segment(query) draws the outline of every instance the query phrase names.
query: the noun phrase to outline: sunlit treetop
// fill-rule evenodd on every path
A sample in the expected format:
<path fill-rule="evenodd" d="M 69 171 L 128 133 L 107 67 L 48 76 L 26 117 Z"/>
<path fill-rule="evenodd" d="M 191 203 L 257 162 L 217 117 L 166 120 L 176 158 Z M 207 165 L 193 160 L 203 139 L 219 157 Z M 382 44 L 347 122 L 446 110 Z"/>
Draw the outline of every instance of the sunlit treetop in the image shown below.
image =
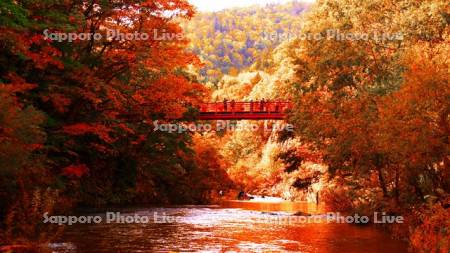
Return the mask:
<path fill-rule="evenodd" d="M 247 7 L 252 5 L 256 5 L 275 4 L 281 4 L 289 2 L 292 2 L 292 0 L 232 0 L 222 1 L 200 0 L 189 0 L 190 3 L 197 7 L 199 11 L 205 11 L 209 12 L 218 11 L 225 9 L 239 7 Z M 307 3 L 315 2 L 315 0 L 302 0 L 301 2 L 309 2 Z"/>

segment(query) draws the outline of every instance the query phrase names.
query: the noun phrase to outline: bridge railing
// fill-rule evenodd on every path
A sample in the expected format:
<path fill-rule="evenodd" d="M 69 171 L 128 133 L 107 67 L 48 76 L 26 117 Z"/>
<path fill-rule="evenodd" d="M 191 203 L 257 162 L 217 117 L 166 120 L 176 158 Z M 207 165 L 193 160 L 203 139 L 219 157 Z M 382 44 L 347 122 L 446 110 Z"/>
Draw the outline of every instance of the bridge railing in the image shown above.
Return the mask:
<path fill-rule="evenodd" d="M 291 108 L 291 102 L 269 101 L 240 102 L 228 101 L 226 102 L 205 103 L 200 106 L 200 114 L 228 114 L 257 113 L 267 113 L 271 114 L 284 113 Z"/>

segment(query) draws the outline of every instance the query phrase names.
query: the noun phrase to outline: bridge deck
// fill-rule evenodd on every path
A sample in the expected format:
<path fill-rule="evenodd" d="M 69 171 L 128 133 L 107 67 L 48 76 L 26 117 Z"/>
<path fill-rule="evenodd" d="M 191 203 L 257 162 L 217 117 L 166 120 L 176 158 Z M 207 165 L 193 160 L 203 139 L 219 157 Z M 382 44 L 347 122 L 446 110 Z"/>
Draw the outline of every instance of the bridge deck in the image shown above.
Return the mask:
<path fill-rule="evenodd" d="M 288 102 L 238 102 L 229 101 L 225 102 L 211 103 L 206 103 L 200 106 L 200 120 L 281 120 L 286 118 L 286 111 L 291 108 L 291 104 Z"/>

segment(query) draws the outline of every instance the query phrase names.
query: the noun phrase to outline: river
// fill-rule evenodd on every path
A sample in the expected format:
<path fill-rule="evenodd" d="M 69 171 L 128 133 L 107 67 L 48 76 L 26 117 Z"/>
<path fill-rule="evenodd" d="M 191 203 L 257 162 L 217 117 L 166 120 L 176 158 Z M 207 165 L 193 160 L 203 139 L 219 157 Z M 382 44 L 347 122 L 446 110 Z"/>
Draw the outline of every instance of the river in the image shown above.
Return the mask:
<path fill-rule="evenodd" d="M 106 210 L 112 212 L 120 212 L 121 217 L 141 217 L 140 223 L 122 224 L 111 213 L 109 218 L 117 220 L 113 222 L 106 222 L 107 215 L 106 211 L 82 214 L 103 216 L 103 221 L 98 224 L 77 224 L 67 227 L 60 240 L 50 245 L 53 252 L 178 252 L 293 252 L 316 253 L 398 253 L 407 252 L 407 246 L 403 243 L 392 239 L 384 232 L 371 226 L 362 226 L 351 224 L 338 224 L 334 222 L 326 222 L 320 214 L 323 210 L 313 204 L 285 202 L 274 203 L 268 202 L 228 201 L 221 205 L 213 206 L 191 206 L 136 208 Z M 313 214 L 313 216 L 291 216 L 298 211 Z M 147 218 L 149 222 L 143 222 L 142 216 Z"/>

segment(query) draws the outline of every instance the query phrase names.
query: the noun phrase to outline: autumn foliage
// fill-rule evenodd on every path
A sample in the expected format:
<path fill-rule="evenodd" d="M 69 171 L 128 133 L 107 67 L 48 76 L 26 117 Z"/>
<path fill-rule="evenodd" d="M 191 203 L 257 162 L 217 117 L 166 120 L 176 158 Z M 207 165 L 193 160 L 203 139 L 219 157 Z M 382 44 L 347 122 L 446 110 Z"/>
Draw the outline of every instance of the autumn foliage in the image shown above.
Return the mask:
<path fill-rule="evenodd" d="M 378 39 L 331 39 L 315 41 L 296 41 L 290 46 L 301 49 L 295 57 L 295 66 L 299 83 L 294 88 L 297 106 L 291 119 L 296 124 L 299 135 L 324 153 L 324 162 L 329 168 L 330 181 L 326 196 L 330 203 L 343 209 L 367 213 L 379 210 L 384 210 L 392 213 L 417 214 L 413 209 L 429 210 L 429 205 L 434 205 L 434 209 L 442 211 L 410 224 L 412 228 L 411 239 L 414 252 L 448 252 L 448 224 L 442 223 L 439 230 L 436 221 L 449 215 L 448 204 L 445 200 L 450 192 L 449 161 L 449 68 L 448 55 L 449 51 L 448 14 L 445 1 L 429 1 L 321 1 L 309 15 L 305 33 L 325 33 L 330 30 L 354 34 L 402 34 L 402 38 Z M 434 242 L 426 245 L 419 245 L 427 237 L 433 238 Z M 426 230 L 421 232 L 416 226 Z"/>
<path fill-rule="evenodd" d="M 199 66 L 200 62 L 195 55 L 186 51 L 188 40 L 156 40 L 153 36 L 154 32 L 173 34 L 183 33 L 178 21 L 190 19 L 194 13 L 193 7 L 184 0 L 166 1 L 17 1 L 5 0 L 0 2 L 0 125 L 1 219 L 19 201 L 27 201 L 25 197 L 42 188 L 47 188 L 68 197 L 72 203 L 82 202 L 91 205 L 140 201 L 149 202 L 190 201 L 176 195 L 177 185 L 190 173 L 196 170 L 188 134 L 173 135 L 153 131 L 153 121 L 180 121 L 192 116 L 196 106 L 205 96 L 206 90 L 186 71 L 188 67 Z M 55 40 L 55 36 L 66 33 L 87 34 L 100 34 L 100 39 Z M 148 40 L 124 39 L 107 36 L 110 31 L 120 34 L 149 34 Z M 202 197 L 195 198 L 201 203 Z"/>

